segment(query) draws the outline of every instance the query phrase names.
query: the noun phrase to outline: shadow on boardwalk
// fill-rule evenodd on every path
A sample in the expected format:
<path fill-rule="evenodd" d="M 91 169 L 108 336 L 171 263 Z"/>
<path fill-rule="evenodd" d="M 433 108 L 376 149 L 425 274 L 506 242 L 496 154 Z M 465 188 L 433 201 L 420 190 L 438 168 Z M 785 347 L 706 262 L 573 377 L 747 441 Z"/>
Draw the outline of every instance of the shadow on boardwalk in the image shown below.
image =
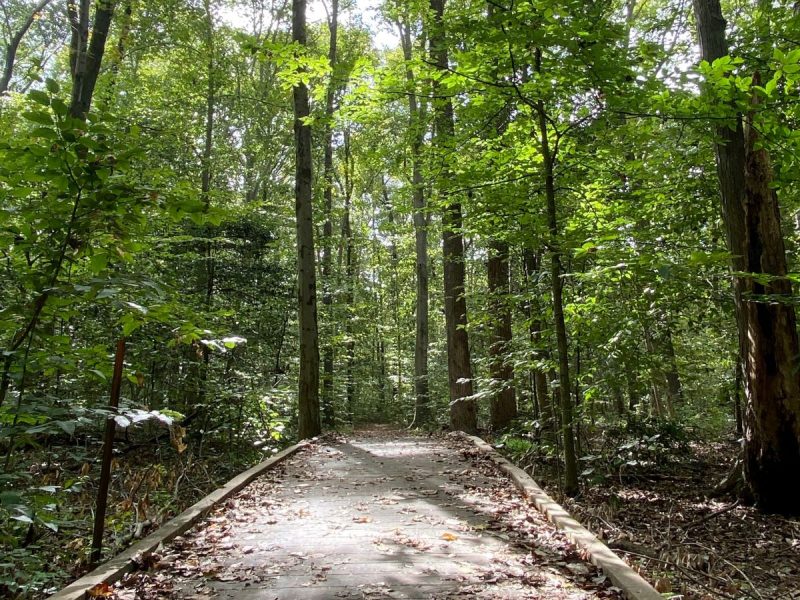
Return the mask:
<path fill-rule="evenodd" d="M 581 560 L 562 536 L 519 496 L 515 488 L 472 448 L 455 439 L 415 437 L 404 433 L 382 431 L 378 433 L 356 433 L 352 439 L 324 439 L 287 461 L 282 467 L 254 482 L 149 561 L 155 567 L 126 578 L 115 591 L 117 598 L 226 598 L 278 600 L 290 599 L 433 598 L 538 598 L 554 600 L 621 597 L 592 565 Z"/>

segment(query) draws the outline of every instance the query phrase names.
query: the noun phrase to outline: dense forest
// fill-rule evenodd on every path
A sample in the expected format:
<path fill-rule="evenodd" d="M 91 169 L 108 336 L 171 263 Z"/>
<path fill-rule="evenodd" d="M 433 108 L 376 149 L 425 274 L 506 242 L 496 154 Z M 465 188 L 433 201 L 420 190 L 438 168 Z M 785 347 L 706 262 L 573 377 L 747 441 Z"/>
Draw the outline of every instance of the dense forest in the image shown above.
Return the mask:
<path fill-rule="evenodd" d="M 800 236 L 800 6 L 787 0 L 381 0 L 48 0 L 0 0 L 0 36 L 4 59 L 0 90 L 0 423 L 0 595 L 39 598 L 150 530 L 231 475 L 292 441 L 364 423 L 393 423 L 434 433 L 446 429 L 483 433 L 567 499 L 705 448 L 725 481 L 706 475 L 705 486 L 736 504 L 791 517 L 800 513 L 800 353 L 795 312 Z"/>

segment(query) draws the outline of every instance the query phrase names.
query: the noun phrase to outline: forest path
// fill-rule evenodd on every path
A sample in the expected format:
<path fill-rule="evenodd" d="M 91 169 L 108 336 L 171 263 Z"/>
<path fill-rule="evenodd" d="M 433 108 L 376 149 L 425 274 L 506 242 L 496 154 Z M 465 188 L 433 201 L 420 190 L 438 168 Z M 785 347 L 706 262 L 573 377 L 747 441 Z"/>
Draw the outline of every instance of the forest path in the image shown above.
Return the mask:
<path fill-rule="evenodd" d="M 349 439 L 327 437 L 305 449 L 249 485 L 159 554 L 157 568 L 137 574 L 118 590 L 118 598 L 166 598 L 311 599 L 402 598 L 546 598 L 550 600 L 622 597 L 591 564 L 583 561 L 566 540 L 525 501 L 502 474 L 471 445 L 458 439 L 417 437 L 398 432 L 359 432 Z"/>

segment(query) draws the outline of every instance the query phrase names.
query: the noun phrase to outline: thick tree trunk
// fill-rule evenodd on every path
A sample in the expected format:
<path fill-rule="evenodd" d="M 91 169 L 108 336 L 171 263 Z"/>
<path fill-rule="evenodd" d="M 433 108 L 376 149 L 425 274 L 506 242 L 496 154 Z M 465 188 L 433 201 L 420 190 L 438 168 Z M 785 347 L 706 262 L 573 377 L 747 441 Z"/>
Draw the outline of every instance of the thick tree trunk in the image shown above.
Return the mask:
<path fill-rule="evenodd" d="M 21 26 L 14 34 L 10 40 L 5 52 L 5 62 L 2 77 L 0 77 L 0 96 L 7 93 L 11 80 L 16 59 L 16 55 L 22 40 L 36 19 L 38 14 L 53 0 L 40 0 L 28 16 Z"/>
<path fill-rule="evenodd" d="M 507 427 L 517 415 L 516 393 L 514 386 L 514 373 L 508 357 L 512 340 L 512 324 L 510 307 L 508 301 L 510 279 L 508 258 L 509 252 L 507 243 L 496 241 L 491 244 L 487 270 L 491 311 L 493 322 L 491 340 L 489 348 L 490 361 L 490 372 L 493 383 L 498 389 L 492 396 L 490 406 L 490 417 L 492 429 L 496 431 Z"/>
<path fill-rule="evenodd" d="M 333 321 L 333 300 L 331 276 L 332 246 L 333 174 L 333 125 L 336 78 L 331 77 L 326 96 L 326 109 L 325 144 L 323 174 L 324 186 L 324 212 L 322 274 L 324 290 L 323 301 L 328 319 Z M 322 405 L 323 417 L 326 425 L 333 426 L 335 422 L 334 395 L 334 347 L 329 335 L 325 343 L 323 362 L 323 378 Z M 329 52 L 328 56 L 331 69 L 335 68 L 337 60 L 338 18 L 339 0 L 333 0 L 331 6 Z"/>
<path fill-rule="evenodd" d="M 415 272 L 416 280 L 414 374 L 415 386 L 415 411 L 413 425 L 418 427 L 428 425 L 433 418 L 429 403 L 428 360 L 429 328 L 429 312 L 428 237 L 425 192 L 422 171 L 422 152 L 425 134 L 423 112 L 415 92 L 415 77 L 410 65 L 413 57 L 410 27 L 409 23 L 401 23 L 399 27 L 406 68 L 406 80 L 409 88 L 408 97 L 410 121 L 409 125 L 412 135 L 411 145 L 413 217 L 415 236 Z"/>
<path fill-rule="evenodd" d="M 717 127 L 716 159 L 729 249 L 733 257 L 736 309 L 743 364 L 743 381 L 746 399 L 744 443 L 744 469 L 745 479 L 758 505 L 766 510 L 794 514 L 800 513 L 800 420 L 800 377 L 797 366 L 799 350 L 795 312 L 791 302 L 792 286 L 786 277 L 787 269 L 777 196 L 771 186 L 772 176 L 769 158 L 765 149 L 758 149 L 756 129 L 751 127 L 746 141 L 741 116 L 737 116 L 733 128 L 723 126 Z M 710 62 L 728 54 L 725 23 L 718 0 L 694 0 L 702 58 Z M 763 274 L 769 277 L 753 277 L 739 273 Z"/>
<path fill-rule="evenodd" d="M 312 189 L 312 153 L 311 126 L 303 121 L 310 115 L 308 89 L 304 83 L 299 83 L 293 90 L 296 171 L 295 190 L 298 266 L 298 308 L 300 355 L 298 400 L 299 416 L 299 438 L 313 437 L 321 433 L 319 397 L 319 363 L 315 263 L 313 230 Z M 292 0 L 292 40 L 302 46 L 306 46 L 306 0 Z"/>
<path fill-rule="evenodd" d="M 90 4 L 89 0 L 81 0 L 77 2 L 68 2 L 68 12 L 71 27 L 70 60 L 73 86 L 69 114 L 75 118 L 84 120 L 89 112 L 103 57 L 116 2 L 112 0 L 98 0 L 91 29 L 91 40 L 89 33 L 89 18 Z"/>
<path fill-rule="evenodd" d="M 451 428 L 471 433 L 477 432 L 477 403 L 473 397 L 474 391 L 467 327 L 468 323 L 465 293 L 465 270 L 461 204 L 449 189 L 452 176 L 447 165 L 453 159 L 447 156 L 443 160 L 440 191 L 444 207 L 442 220 L 443 230 L 443 258 L 445 309 L 448 357 L 448 367 L 451 414 Z M 434 19 L 430 40 L 432 61 L 442 73 L 447 73 L 449 66 L 443 19 L 445 0 L 429 0 Z M 434 102 L 437 146 L 442 153 L 453 152 L 452 143 L 455 133 L 453 104 L 449 98 L 439 98 Z M 434 93 L 440 85 L 436 81 Z"/>

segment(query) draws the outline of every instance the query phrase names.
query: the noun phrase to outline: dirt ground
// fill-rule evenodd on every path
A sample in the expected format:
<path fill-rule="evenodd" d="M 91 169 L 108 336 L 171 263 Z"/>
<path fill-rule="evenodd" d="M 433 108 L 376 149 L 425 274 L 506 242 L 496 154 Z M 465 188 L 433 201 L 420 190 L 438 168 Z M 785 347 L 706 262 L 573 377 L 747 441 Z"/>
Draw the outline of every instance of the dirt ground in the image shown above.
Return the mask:
<path fill-rule="evenodd" d="M 736 442 L 726 443 L 708 444 L 692 443 L 683 455 L 666 454 L 653 464 L 624 470 L 609 477 L 601 484 L 588 487 L 574 500 L 562 499 L 564 506 L 580 521 L 600 537 L 663 592 L 670 591 L 683 600 L 751 599 L 764 600 L 800 600 L 800 520 L 764 514 L 731 498 L 712 499 L 708 497 L 710 491 L 730 469 L 730 458 L 736 455 Z M 544 473 L 538 477 L 546 484 Z"/>

